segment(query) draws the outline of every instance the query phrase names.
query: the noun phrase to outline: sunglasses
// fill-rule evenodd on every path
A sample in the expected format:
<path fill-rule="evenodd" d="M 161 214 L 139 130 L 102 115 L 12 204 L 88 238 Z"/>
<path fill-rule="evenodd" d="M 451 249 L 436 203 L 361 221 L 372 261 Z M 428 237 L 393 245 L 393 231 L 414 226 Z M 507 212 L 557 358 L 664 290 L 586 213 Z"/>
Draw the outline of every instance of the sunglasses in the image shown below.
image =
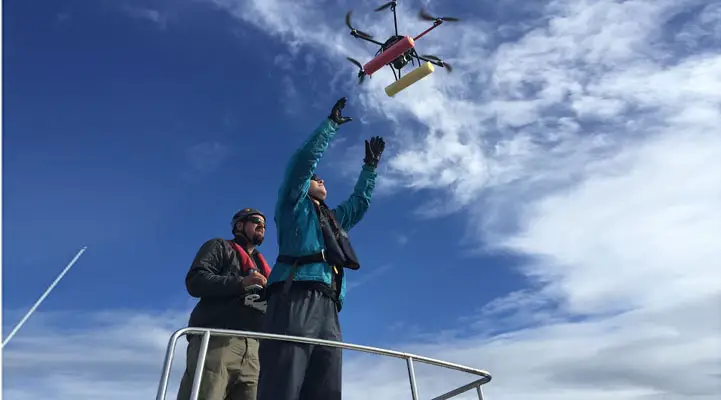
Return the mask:
<path fill-rule="evenodd" d="M 248 221 L 255 224 L 265 227 L 265 221 L 262 219 L 258 217 L 250 217 L 246 219 Z"/>
<path fill-rule="evenodd" d="M 320 182 L 323 180 L 320 177 L 314 174 L 314 175 L 311 176 L 311 180 L 313 181 Z"/>

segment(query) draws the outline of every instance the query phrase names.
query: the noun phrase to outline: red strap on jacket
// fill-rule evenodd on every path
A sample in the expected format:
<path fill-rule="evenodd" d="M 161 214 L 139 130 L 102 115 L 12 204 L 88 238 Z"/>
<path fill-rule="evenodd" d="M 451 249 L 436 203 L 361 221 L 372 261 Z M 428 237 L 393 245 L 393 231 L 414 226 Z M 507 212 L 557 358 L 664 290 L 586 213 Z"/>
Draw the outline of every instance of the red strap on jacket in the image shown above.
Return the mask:
<path fill-rule="evenodd" d="M 269 277 L 271 270 L 269 265 L 262 254 L 260 252 L 256 252 L 258 261 L 260 261 L 259 265 L 253 262 L 248 254 L 239 244 L 231 240 L 227 240 L 237 251 L 239 255 L 241 263 L 241 269 L 244 275 L 248 274 L 250 270 L 257 266 L 260 271 L 258 271 L 267 278 Z"/>

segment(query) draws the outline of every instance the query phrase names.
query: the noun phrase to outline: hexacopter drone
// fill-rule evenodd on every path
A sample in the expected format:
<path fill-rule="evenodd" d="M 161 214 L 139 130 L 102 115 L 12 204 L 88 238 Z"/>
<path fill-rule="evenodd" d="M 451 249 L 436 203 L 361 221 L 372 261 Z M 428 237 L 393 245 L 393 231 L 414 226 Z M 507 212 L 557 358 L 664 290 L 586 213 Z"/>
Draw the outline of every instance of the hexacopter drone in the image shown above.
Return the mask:
<path fill-rule="evenodd" d="M 419 14 L 420 19 L 433 22 L 432 26 L 415 37 L 399 35 L 396 12 L 397 0 L 393 0 L 375 9 L 376 12 L 390 8 L 393 14 L 395 34 L 383 43 L 375 40 L 367 33 L 355 29 L 350 22 L 352 11 L 348 11 L 346 15 L 346 23 L 352 36 L 379 45 L 380 49 L 376 52 L 375 57 L 364 65 L 350 57 L 346 58 L 360 68 L 358 75 L 359 84 L 363 82 L 366 75 L 370 76 L 387 64 L 390 67 L 396 80 L 385 88 L 386 94 L 391 97 L 416 82 L 432 73 L 434 69 L 433 65 L 446 68 L 448 72 L 452 70 L 451 66 L 434 55 L 418 55 L 415 49 L 415 42 L 429 32 L 445 22 L 455 22 L 460 20 L 452 17 L 433 17 L 422 8 Z M 417 59 L 418 67 L 401 78 L 401 69 L 410 62 L 414 66 Z M 426 62 L 421 65 L 421 60 Z"/>

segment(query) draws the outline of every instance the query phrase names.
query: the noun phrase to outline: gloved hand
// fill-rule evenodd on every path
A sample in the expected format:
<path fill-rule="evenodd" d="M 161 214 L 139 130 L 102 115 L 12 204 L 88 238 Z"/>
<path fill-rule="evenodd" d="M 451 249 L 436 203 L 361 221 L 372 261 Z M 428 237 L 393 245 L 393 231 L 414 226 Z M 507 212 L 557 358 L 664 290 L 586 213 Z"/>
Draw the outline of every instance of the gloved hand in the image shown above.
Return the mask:
<path fill-rule="evenodd" d="M 352 118 L 342 116 L 341 113 L 342 109 L 345 107 L 347 100 L 345 97 L 343 97 L 337 101 L 333 107 L 330 114 L 328 118 L 332 120 L 338 124 L 341 125 L 347 122 L 352 121 Z"/>
<path fill-rule="evenodd" d="M 365 141 L 365 155 L 364 162 L 365 164 L 376 168 L 380 160 L 382 154 L 385 148 L 385 143 L 383 137 L 377 136 Z"/>

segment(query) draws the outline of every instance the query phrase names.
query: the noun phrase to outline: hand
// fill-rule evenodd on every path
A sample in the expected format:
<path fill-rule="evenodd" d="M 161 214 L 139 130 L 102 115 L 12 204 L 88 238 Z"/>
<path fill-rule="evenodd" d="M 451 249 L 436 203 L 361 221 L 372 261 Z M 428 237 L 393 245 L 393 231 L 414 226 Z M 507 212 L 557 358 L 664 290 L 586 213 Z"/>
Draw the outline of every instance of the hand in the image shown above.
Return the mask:
<path fill-rule="evenodd" d="M 337 101 L 332 109 L 330 114 L 328 118 L 332 120 L 338 124 L 341 125 L 347 122 L 352 121 L 352 118 L 342 116 L 341 113 L 342 109 L 345 107 L 347 100 L 345 97 L 343 97 Z"/>
<path fill-rule="evenodd" d="M 385 143 L 383 137 L 377 136 L 365 141 L 365 155 L 364 162 L 365 164 L 373 167 L 377 167 L 378 163 L 385 148 Z"/>
<path fill-rule="evenodd" d="M 245 277 L 241 280 L 241 284 L 244 290 L 245 289 L 252 285 L 260 285 L 261 287 L 265 287 L 267 283 L 267 279 L 261 274 L 257 272 L 253 272 L 253 273 Z"/>

